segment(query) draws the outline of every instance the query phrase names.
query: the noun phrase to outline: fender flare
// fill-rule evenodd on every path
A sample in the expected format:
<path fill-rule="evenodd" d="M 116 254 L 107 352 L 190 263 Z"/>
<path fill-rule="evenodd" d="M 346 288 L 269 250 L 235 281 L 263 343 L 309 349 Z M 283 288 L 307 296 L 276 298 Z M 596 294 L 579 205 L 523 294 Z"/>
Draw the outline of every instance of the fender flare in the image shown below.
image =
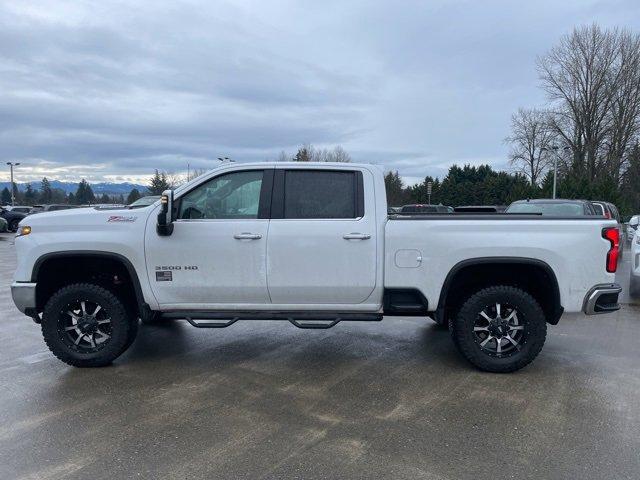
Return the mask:
<path fill-rule="evenodd" d="M 138 275 L 132 263 L 124 256 L 117 253 L 104 251 L 84 250 L 69 250 L 65 251 L 47 253 L 39 257 L 34 264 L 31 277 L 31 281 L 37 284 L 37 280 L 42 266 L 45 262 L 52 259 L 67 258 L 97 258 L 113 260 L 122 264 L 126 269 L 132 281 L 137 305 L 141 316 L 146 314 L 151 309 L 145 301 Z"/>
<path fill-rule="evenodd" d="M 546 321 L 553 325 L 557 324 L 564 310 L 561 304 L 561 299 L 558 281 L 554 271 L 547 263 L 542 260 L 524 257 L 478 257 L 461 261 L 453 266 L 446 277 L 441 290 L 437 306 L 436 315 L 442 320 L 444 317 L 444 310 L 446 306 L 446 299 L 454 279 L 459 272 L 465 268 L 471 266 L 494 263 L 499 264 L 506 264 L 534 266 L 542 269 L 548 276 L 551 282 L 552 308 Z"/>

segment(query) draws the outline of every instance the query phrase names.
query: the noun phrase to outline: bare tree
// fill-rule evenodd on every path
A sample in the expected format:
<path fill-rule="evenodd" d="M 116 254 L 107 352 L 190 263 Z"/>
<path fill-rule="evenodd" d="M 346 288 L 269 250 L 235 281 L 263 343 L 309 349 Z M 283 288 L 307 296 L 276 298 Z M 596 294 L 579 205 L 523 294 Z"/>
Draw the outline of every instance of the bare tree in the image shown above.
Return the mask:
<path fill-rule="evenodd" d="M 284 150 L 282 150 L 276 159 L 277 162 L 284 162 L 291 161 L 291 159 Z"/>
<path fill-rule="evenodd" d="M 327 161 L 342 163 L 347 163 L 351 162 L 351 157 L 342 147 L 338 145 L 330 153 L 330 160 Z"/>
<path fill-rule="evenodd" d="M 347 163 L 351 161 L 350 155 L 341 146 L 337 146 L 332 149 L 322 148 L 319 149 L 314 147 L 310 144 L 306 144 L 301 146 L 293 159 L 294 161 L 327 162 L 332 162 Z M 283 152 L 281 156 L 285 153 Z"/>
<path fill-rule="evenodd" d="M 611 109 L 621 76 L 620 54 L 623 37 L 621 30 L 603 30 L 595 24 L 590 26 L 577 28 L 570 34 L 562 38 L 560 44 L 543 57 L 538 60 L 538 70 L 544 87 L 553 103 L 552 107 L 556 113 L 551 124 L 556 131 L 572 149 L 575 166 L 584 170 L 590 179 L 595 178 L 602 145 L 611 127 Z"/>
<path fill-rule="evenodd" d="M 606 140 L 607 146 L 607 164 L 614 179 L 619 182 L 629 150 L 637 139 L 640 128 L 640 36 L 624 30 L 621 35 L 619 61 L 621 66 L 618 84 L 613 94 L 613 100 L 611 106 L 611 127 Z"/>
<path fill-rule="evenodd" d="M 511 117 L 511 135 L 504 140 L 511 145 L 509 156 L 510 164 L 514 166 L 528 178 L 532 185 L 537 185 L 542 178 L 549 163 L 549 157 L 546 153 L 553 142 L 555 137 L 553 130 L 550 126 L 548 112 L 536 109 L 520 109 Z"/>
<path fill-rule="evenodd" d="M 186 175 L 174 172 L 162 172 L 166 179 L 169 189 L 173 189 L 181 185 L 187 181 Z"/>

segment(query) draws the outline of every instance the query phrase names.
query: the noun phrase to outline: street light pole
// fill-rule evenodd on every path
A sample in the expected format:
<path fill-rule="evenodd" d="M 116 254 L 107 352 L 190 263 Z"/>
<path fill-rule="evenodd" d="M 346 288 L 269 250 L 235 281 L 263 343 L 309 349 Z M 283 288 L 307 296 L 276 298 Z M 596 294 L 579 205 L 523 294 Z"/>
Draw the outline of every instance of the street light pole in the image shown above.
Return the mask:
<path fill-rule="evenodd" d="M 552 198 L 556 200 L 557 186 L 557 167 L 560 147 L 556 145 L 553 145 L 549 147 L 544 147 L 540 150 L 543 152 L 549 152 L 549 151 L 553 152 L 553 191 Z M 561 149 L 564 151 L 570 150 L 570 146 L 566 146 Z"/>
<path fill-rule="evenodd" d="M 15 163 L 10 162 L 6 162 L 10 167 L 10 181 L 11 201 L 11 205 L 14 206 L 15 202 L 14 188 L 14 184 L 13 167 L 16 166 L 16 167 L 20 165 L 20 163 L 19 162 Z"/>
<path fill-rule="evenodd" d="M 553 146 L 554 154 L 554 166 L 553 187 L 553 194 L 552 198 L 556 200 L 557 180 L 557 160 L 558 154 L 557 150 L 558 148 L 557 146 Z"/>

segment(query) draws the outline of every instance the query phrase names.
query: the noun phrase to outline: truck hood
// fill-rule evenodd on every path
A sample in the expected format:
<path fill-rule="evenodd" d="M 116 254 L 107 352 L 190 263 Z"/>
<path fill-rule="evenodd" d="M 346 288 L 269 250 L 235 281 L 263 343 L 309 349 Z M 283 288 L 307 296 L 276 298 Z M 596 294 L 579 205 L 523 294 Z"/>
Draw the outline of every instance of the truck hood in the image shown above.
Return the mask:
<path fill-rule="evenodd" d="M 104 226 L 111 224 L 131 224 L 140 222 L 144 222 L 152 209 L 151 208 L 131 209 L 124 208 L 120 209 L 107 209 L 101 210 L 91 207 L 83 208 L 45 212 L 29 215 L 21 221 L 20 225 L 29 225 L 36 231 L 42 227 L 48 231 L 63 229 L 67 230 L 77 228 Z"/>

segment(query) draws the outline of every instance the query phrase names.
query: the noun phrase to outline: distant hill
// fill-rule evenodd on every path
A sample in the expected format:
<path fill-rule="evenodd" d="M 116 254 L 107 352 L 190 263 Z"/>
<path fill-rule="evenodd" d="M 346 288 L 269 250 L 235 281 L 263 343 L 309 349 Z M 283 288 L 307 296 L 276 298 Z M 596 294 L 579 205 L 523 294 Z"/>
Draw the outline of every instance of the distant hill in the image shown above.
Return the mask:
<path fill-rule="evenodd" d="M 94 183 L 90 184 L 94 194 L 99 195 L 105 194 L 110 195 L 127 195 L 132 189 L 137 188 L 142 195 L 146 194 L 148 188 L 144 185 L 134 184 L 126 182 L 122 183 L 116 183 L 103 182 L 99 183 Z M 67 193 L 75 193 L 78 187 L 78 183 L 68 182 L 63 182 L 55 180 L 50 180 L 51 187 L 55 189 L 60 189 Z M 28 183 L 30 184 L 34 190 L 39 190 L 41 185 L 41 181 L 33 181 L 35 182 L 22 183 L 17 183 L 18 188 L 20 191 L 24 191 Z M 10 188 L 10 182 L 0 182 L 0 190 L 6 187 Z"/>

